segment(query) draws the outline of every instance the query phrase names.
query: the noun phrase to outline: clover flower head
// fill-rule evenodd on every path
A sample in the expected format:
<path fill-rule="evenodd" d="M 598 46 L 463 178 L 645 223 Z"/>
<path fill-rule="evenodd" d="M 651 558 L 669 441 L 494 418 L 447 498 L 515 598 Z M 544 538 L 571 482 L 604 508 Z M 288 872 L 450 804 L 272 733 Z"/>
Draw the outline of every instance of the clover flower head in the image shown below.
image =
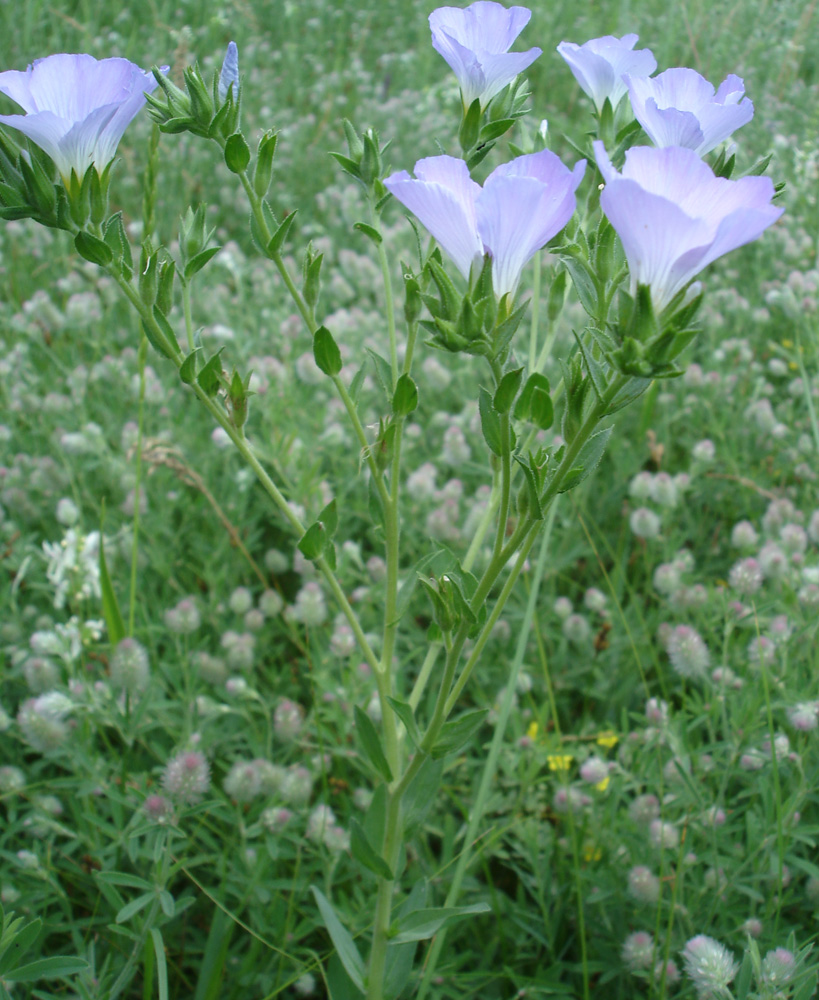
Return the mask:
<path fill-rule="evenodd" d="M 414 164 L 415 179 L 405 170 L 393 174 L 383 182 L 396 199 L 416 215 L 452 259 L 463 276 L 468 279 L 473 264 L 479 269 L 485 253 L 491 255 L 493 288 L 499 298 L 508 293 L 514 295 L 524 266 L 538 250 L 567 224 L 575 208 L 575 192 L 585 172 L 585 161 L 580 161 L 571 171 L 549 149 L 536 153 L 524 155 L 498 167 L 490 174 L 482 187 L 472 180 L 465 161 L 446 155 L 425 158 Z"/>
<path fill-rule="evenodd" d="M 541 55 L 542 49 L 535 47 L 523 53 L 511 53 L 507 51 L 531 18 L 531 11 L 523 7 L 515 6 L 507 9 L 502 4 L 485 0 L 479 0 L 465 8 L 443 7 L 434 10 L 429 17 L 433 47 L 446 61 L 458 79 L 466 109 L 478 98 L 483 109 L 497 94 Z"/>
<path fill-rule="evenodd" d="M 0 73 L 0 90 L 19 105 L 26 114 L 0 115 L 0 122 L 20 131 L 51 157 L 64 181 L 70 180 L 72 169 L 81 179 L 92 163 L 100 174 L 114 157 L 124 131 L 145 103 L 145 93 L 153 91 L 158 84 L 151 74 L 123 58 L 114 57 L 98 60 L 87 54 L 58 53 L 35 61 L 24 71 L 11 70 Z"/>
<path fill-rule="evenodd" d="M 744 85 L 742 79 L 732 74 L 725 79 L 717 90 L 695 70 L 687 68 L 671 68 L 653 78 L 626 74 L 625 79 L 635 116 L 656 147 L 680 146 L 692 149 L 700 156 L 712 150 L 753 117 L 754 107 L 750 99 L 744 96 Z"/>
<path fill-rule="evenodd" d="M 705 935 L 698 935 L 688 941 L 682 952 L 683 961 L 686 972 L 693 982 L 699 1000 L 705 1000 L 726 995 L 728 986 L 738 971 L 738 967 L 731 954 L 722 944 Z"/>
<path fill-rule="evenodd" d="M 602 112 L 603 106 L 607 97 L 614 110 L 626 93 L 627 85 L 623 78 L 626 73 L 634 79 L 648 77 L 657 67 L 656 59 L 649 49 L 633 50 L 639 35 L 629 34 L 621 38 L 606 36 L 590 40 L 582 45 L 564 41 L 557 46 L 557 50 L 566 62 L 582 90 L 592 99 L 598 112 Z"/>
<path fill-rule="evenodd" d="M 630 270 L 633 292 L 638 284 L 650 286 L 654 307 L 660 311 L 709 264 L 728 252 L 754 240 L 780 217 L 783 210 L 770 204 L 775 190 L 769 177 L 750 176 L 734 181 L 717 177 L 693 150 L 675 146 L 665 148 L 635 147 L 628 150 L 622 173 L 615 170 L 601 141 L 593 144 L 605 185 L 600 204 L 621 239 Z"/>

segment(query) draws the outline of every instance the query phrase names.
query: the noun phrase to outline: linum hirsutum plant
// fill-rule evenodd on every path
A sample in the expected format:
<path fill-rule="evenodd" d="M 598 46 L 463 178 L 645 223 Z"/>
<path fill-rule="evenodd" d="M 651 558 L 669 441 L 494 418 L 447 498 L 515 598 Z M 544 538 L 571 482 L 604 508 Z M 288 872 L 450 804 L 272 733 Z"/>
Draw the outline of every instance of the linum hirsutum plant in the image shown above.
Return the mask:
<path fill-rule="evenodd" d="M 734 159 L 719 151 L 710 165 L 700 155 L 749 118 L 732 76 L 713 100 L 733 112 L 714 133 L 710 103 L 670 105 L 685 88 L 646 79 L 657 65 L 649 49 L 634 50 L 635 34 L 559 48 L 596 108 L 599 139 L 588 152 L 603 178 L 581 161 L 570 167 L 549 149 L 535 149 L 503 162 L 498 142 L 526 112 L 527 91 L 519 75 L 542 51 L 508 52 L 529 19 L 529 10 L 481 0 L 464 9 L 442 7 L 430 16 L 433 44 L 459 78 L 462 100 L 452 145 L 463 157 L 443 153 L 420 158 L 411 173 L 388 160 L 376 131 L 343 124 L 348 150 L 332 156 L 357 181 L 367 215 L 356 227 L 370 238 L 383 277 L 384 337 L 381 351 L 347 364 L 320 308 L 322 256 L 308 243 L 300 277 L 291 273 L 286 256 L 300 246 L 295 214 L 281 215 L 273 174 L 277 132 L 263 131 L 254 155 L 242 129 L 238 51 L 232 42 L 221 72 L 208 85 L 195 65 L 184 72 L 184 90 L 155 68 L 152 78 L 123 59 L 57 54 L 0 76 L 0 87 L 24 112 L 0 117 L 0 214 L 7 219 L 29 218 L 72 234 L 77 253 L 106 272 L 141 322 L 141 364 L 148 344 L 178 373 L 180 386 L 219 426 L 266 491 L 276 520 L 317 572 L 341 619 L 368 667 L 377 711 L 353 710 L 358 752 L 374 783 L 365 822 L 350 821 L 349 848 L 366 877 L 354 890 L 365 902 L 355 937 L 341 915 L 350 911 L 314 886 L 315 900 L 337 955 L 325 970 L 330 996 L 396 997 L 410 983 L 420 943 L 438 937 L 425 963 L 428 984 L 447 926 L 489 908 L 483 900 L 457 906 L 460 880 L 454 881 L 443 907 L 436 886 L 406 883 L 407 846 L 420 835 L 449 759 L 470 742 L 488 714 L 485 708 L 461 710 L 486 646 L 557 498 L 592 475 L 608 444 L 615 414 L 659 380 L 682 374 L 681 354 L 693 338 L 703 286 L 694 280 L 711 261 L 761 235 L 781 214 L 770 179 L 754 176 L 731 179 Z M 119 213 L 109 214 L 106 180 L 121 135 L 145 101 L 160 134 L 191 133 L 215 145 L 249 201 L 252 242 L 273 267 L 311 339 L 316 366 L 337 394 L 351 429 L 350 466 L 361 466 L 357 513 L 369 509 L 374 528 L 370 541 L 383 547 L 380 637 L 352 603 L 337 573 L 336 547 L 350 522 L 337 495 L 311 520 L 255 444 L 249 373 L 229 367 L 227 351 L 209 354 L 195 333 L 197 277 L 217 252 L 202 206 L 183 207 L 177 249 L 156 244 L 152 232 L 134 249 Z M 430 351 L 470 356 L 471 397 L 478 404 L 489 498 L 475 538 L 463 553 L 432 542 L 420 563 L 410 567 L 405 542 L 412 532 L 401 448 L 407 420 L 430 421 L 436 412 L 434 386 L 424 384 L 419 356 Z M 560 305 L 568 278 L 588 318 L 554 388 L 543 371 L 550 343 L 534 325 L 525 343 L 519 330 L 528 308 L 525 269 L 546 247 L 553 256 L 554 299 Z M 162 779 L 174 808 L 155 795 L 144 810 L 174 824 L 209 790 L 210 763 L 203 750 L 187 748 L 173 758 Z M 397 269 L 381 218 L 407 208 L 435 239 Z M 651 122 L 675 117 L 697 125 L 703 138 L 685 148 L 657 141 Z M 100 553 L 108 637 L 112 650 L 135 630 L 124 626 Z M 410 609 L 424 603 L 431 623 L 418 670 L 414 668 Z M 365 426 L 360 395 L 366 374 L 374 374 L 380 415 L 374 430 Z M 647 147 L 623 100 L 629 89 L 638 118 L 661 148 Z M 482 806 L 476 805 L 463 851 L 478 837 Z M 123 991 L 135 960 L 129 959 L 110 996 Z M 148 176 L 155 179 L 161 160 L 155 135 Z M 474 174 L 489 155 L 497 160 L 482 182 Z M 326 824 L 334 815 L 326 804 L 313 811 Z M 397 304 L 393 285 L 400 276 L 404 303 Z M 159 902 L 145 912 L 158 920 Z"/>

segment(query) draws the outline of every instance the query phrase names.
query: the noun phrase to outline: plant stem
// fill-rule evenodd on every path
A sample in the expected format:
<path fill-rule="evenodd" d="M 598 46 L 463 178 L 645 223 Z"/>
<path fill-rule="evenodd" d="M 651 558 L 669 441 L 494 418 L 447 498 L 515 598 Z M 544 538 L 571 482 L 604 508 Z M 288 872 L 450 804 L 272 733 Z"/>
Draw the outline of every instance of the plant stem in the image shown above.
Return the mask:
<path fill-rule="evenodd" d="M 542 540 L 536 568 L 519 637 L 498 720 L 495 727 L 489 753 L 483 769 L 478 790 L 471 808 L 462 849 L 444 905 L 448 907 L 457 905 L 464 877 L 472 856 L 472 845 L 476 842 L 485 807 L 497 769 L 497 765 L 514 699 L 517 680 L 524 657 L 529 635 L 534 619 L 540 584 L 544 574 L 550 538 L 557 507 L 555 503 L 550 510 Z M 423 1000 L 429 989 L 436 967 L 438 958 L 446 940 L 447 931 L 444 927 L 436 936 L 426 959 L 424 974 L 416 1000 Z"/>
<path fill-rule="evenodd" d="M 139 386 L 137 437 L 135 464 L 134 506 L 132 532 L 128 624 L 128 636 L 133 637 L 135 622 L 136 598 L 139 543 L 140 507 L 142 472 L 142 446 L 144 433 L 145 369 L 148 341 L 142 333 L 138 350 L 138 364 Z"/>
<path fill-rule="evenodd" d="M 377 249 L 382 276 L 385 298 L 385 304 L 390 350 L 390 360 L 392 376 L 392 388 L 395 389 L 399 373 L 394 302 L 388 257 L 382 238 L 377 245 Z M 368 195 L 371 223 L 374 229 L 381 235 L 380 220 L 377 213 L 373 194 L 370 190 Z"/>

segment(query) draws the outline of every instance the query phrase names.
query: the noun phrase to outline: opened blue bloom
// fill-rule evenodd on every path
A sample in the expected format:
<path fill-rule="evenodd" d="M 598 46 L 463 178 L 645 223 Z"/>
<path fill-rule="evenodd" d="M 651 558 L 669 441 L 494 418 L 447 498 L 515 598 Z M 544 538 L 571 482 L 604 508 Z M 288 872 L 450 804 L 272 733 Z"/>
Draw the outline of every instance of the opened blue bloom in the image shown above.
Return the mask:
<path fill-rule="evenodd" d="M 527 69 L 542 52 L 540 48 L 534 48 L 522 53 L 511 53 L 507 51 L 531 18 L 531 11 L 523 7 L 505 8 L 501 3 L 479 0 L 466 8 L 442 7 L 433 11 L 429 16 L 433 48 L 442 55 L 455 74 L 459 82 L 465 108 L 478 98 L 482 108 L 520 73 Z"/>
<path fill-rule="evenodd" d="M 464 277 L 468 280 L 472 266 L 481 267 L 484 254 L 491 255 L 493 288 L 498 297 L 515 292 L 523 269 L 532 256 L 565 226 L 575 210 L 575 192 L 584 174 L 586 161 L 581 161 L 570 171 L 552 151 L 545 150 L 525 155 L 498 167 L 491 173 L 482 187 L 471 179 L 467 165 L 463 160 L 444 155 L 422 159 L 415 164 L 415 180 L 405 171 L 397 172 L 385 180 L 385 185 L 398 200 L 415 214 L 448 254 Z"/>
<path fill-rule="evenodd" d="M 144 93 L 153 91 L 158 84 L 152 75 L 124 58 L 96 59 L 90 55 L 60 53 L 37 60 L 24 71 L 7 71 L 0 74 L 0 90 L 22 107 L 26 115 L 0 115 L 0 122 L 16 129 L 24 134 L 49 155 L 67 184 L 73 169 L 81 180 L 91 164 L 101 173 L 114 157 L 119 142 L 126 128 L 145 103 Z"/>
<path fill-rule="evenodd" d="M 708 81 L 692 68 L 671 68 L 651 79 L 625 76 L 635 117 L 656 146 L 663 147 L 675 145 L 693 149 L 700 157 L 713 149 L 753 117 L 754 107 L 749 98 L 744 97 L 744 81 L 736 75 L 729 75 L 716 91 Z"/>
<path fill-rule="evenodd" d="M 629 266 L 633 292 L 638 284 L 650 286 L 655 309 L 660 310 L 707 265 L 730 251 L 756 239 L 781 216 L 783 209 L 771 204 L 775 186 L 767 176 L 748 176 L 735 181 L 717 177 L 695 151 L 680 147 L 634 147 L 628 150 L 622 174 L 613 167 L 602 142 L 594 142 L 597 162 L 605 181 L 600 205 L 621 239 Z"/>
<path fill-rule="evenodd" d="M 639 35 L 630 34 L 622 37 L 606 36 L 590 40 L 582 45 L 564 41 L 557 46 L 557 50 L 566 62 L 582 90 L 592 99 L 598 112 L 602 112 L 603 106 L 607 97 L 614 110 L 626 92 L 627 86 L 623 79 L 625 73 L 634 78 L 648 77 L 657 67 L 656 59 L 649 49 L 633 50 Z"/>

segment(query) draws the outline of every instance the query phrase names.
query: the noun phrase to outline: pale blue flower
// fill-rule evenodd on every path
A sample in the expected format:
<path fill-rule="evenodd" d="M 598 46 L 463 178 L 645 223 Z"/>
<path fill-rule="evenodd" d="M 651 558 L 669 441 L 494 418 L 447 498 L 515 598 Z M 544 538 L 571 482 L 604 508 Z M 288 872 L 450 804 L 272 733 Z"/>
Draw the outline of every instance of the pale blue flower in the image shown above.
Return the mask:
<path fill-rule="evenodd" d="M 566 62 L 582 90 L 592 99 L 598 112 L 602 112 L 606 98 L 614 109 L 628 90 L 623 78 L 625 73 L 634 78 L 648 77 L 657 67 L 656 59 L 649 49 L 633 50 L 639 35 L 630 34 L 622 37 L 606 36 L 590 40 L 582 45 L 564 41 L 557 46 L 557 50 Z"/>
<path fill-rule="evenodd" d="M 771 204 L 775 189 L 769 177 L 750 176 L 734 181 L 717 177 L 706 163 L 692 150 L 674 146 L 662 149 L 645 146 L 628 149 L 622 173 L 614 169 L 602 142 L 594 142 L 596 158 L 605 182 L 600 205 L 621 239 L 631 273 L 632 291 L 638 284 L 650 286 L 655 308 L 662 309 L 707 265 L 728 252 L 756 239 L 781 216 L 783 209 Z"/>
<path fill-rule="evenodd" d="M 729 75 L 716 91 L 708 81 L 692 68 L 671 68 L 651 79 L 625 75 L 634 115 L 656 147 L 681 146 L 692 149 L 701 156 L 713 149 L 753 117 L 754 107 L 749 98 L 745 97 L 743 80 L 735 75 Z"/>
<path fill-rule="evenodd" d="M 523 7 L 505 8 L 502 4 L 485 0 L 478 0 L 466 8 L 442 7 L 435 10 L 429 16 L 433 47 L 447 62 L 455 74 L 460 85 L 464 104 L 467 108 L 478 98 L 482 108 L 542 54 L 542 50 L 536 47 L 522 53 L 511 53 L 507 51 L 531 18 L 531 11 Z"/>
<path fill-rule="evenodd" d="M 81 179 L 92 163 L 101 173 L 114 157 L 119 142 L 126 128 L 145 103 L 145 92 L 153 91 L 158 84 L 151 74 L 123 58 L 96 59 L 90 55 L 59 53 L 37 60 L 24 71 L 7 71 L 0 74 L 0 91 L 20 105 L 26 115 L 0 115 L 0 122 L 23 133 L 51 157 L 64 180 L 69 182 L 72 169 Z"/>
<path fill-rule="evenodd" d="M 227 98 L 229 87 L 233 87 L 232 95 L 235 102 L 239 87 L 239 66 L 238 47 L 234 41 L 230 41 L 227 48 L 222 67 L 218 84 L 218 98 L 223 103 Z"/>
<path fill-rule="evenodd" d="M 415 214 L 452 259 L 463 276 L 468 279 L 473 265 L 480 268 L 485 253 L 491 255 L 493 287 L 498 297 L 515 292 L 523 269 L 532 256 L 566 225 L 575 210 L 575 192 L 584 174 L 586 161 L 581 161 L 570 171 L 552 151 L 543 151 L 519 157 L 494 169 L 482 187 L 472 180 L 465 161 L 448 156 L 438 156 L 419 160 L 415 166 L 415 180 L 404 170 L 386 178 L 385 185 L 398 200 Z"/>

